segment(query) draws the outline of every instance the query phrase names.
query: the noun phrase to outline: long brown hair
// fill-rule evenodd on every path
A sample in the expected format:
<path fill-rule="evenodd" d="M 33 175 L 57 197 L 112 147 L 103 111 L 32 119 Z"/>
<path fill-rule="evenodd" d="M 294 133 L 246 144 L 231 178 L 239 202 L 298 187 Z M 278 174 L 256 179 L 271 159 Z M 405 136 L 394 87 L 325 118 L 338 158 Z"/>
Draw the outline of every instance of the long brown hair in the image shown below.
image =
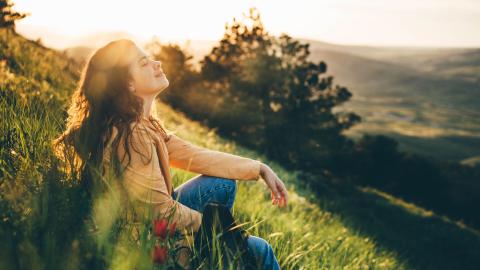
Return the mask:
<path fill-rule="evenodd" d="M 124 154 L 121 163 L 118 154 L 118 145 L 122 142 L 129 161 L 125 167 L 129 165 L 131 156 L 129 146 L 129 140 L 132 134 L 131 123 L 140 122 L 143 114 L 143 99 L 130 92 L 128 88 L 128 79 L 131 79 L 130 66 L 132 62 L 132 48 L 136 45 L 133 41 L 126 39 L 120 39 L 109 43 L 95 51 L 90 57 L 83 70 L 77 88 L 73 94 L 68 112 L 66 130 L 57 138 L 53 142 L 54 152 L 64 159 L 69 159 L 69 171 L 77 174 L 88 188 L 91 184 L 92 176 L 87 167 L 91 167 L 102 170 L 102 162 L 105 145 L 110 139 L 114 126 L 119 132 L 112 142 L 111 163 L 117 176 L 121 175 L 124 168 L 121 164 L 125 158 Z M 163 124 L 158 118 L 151 116 L 150 121 L 164 136 L 168 133 Z M 143 154 L 136 149 L 138 153 Z"/>

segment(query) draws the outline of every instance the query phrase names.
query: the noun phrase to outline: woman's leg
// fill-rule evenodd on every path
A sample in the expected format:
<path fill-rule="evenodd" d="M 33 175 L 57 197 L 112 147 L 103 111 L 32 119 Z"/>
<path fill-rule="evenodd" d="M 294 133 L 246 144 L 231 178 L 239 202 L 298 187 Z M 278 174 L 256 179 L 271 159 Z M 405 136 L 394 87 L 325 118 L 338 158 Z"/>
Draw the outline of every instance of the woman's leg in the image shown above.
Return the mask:
<path fill-rule="evenodd" d="M 231 210 L 232 210 L 236 194 L 237 187 L 236 186 L 236 180 L 205 175 L 196 176 L 174 189 L 174 191 L 172 195 L 173 199 L 177 200 L 181 203 L 191 208 L 203 213 L 205 205 L 210 202 L 214 202 L 225 205 Z"/>
<path fill-rule="evenodd" d="M 196 176 L 174 189 L 172 196 L 174 199 L 187 206 L 198 211 L 203 212 L 205 205 L 209 202 L 216 202 L 227 206 L 232 211 L 237 189 L 235 180 L 205 175 Z M 278 262 L 274 254 L 271 246 L 267 241 L 262 238 L 251 235 L 250 234 L 247 240 L 248 248 L 251 253 L 258 261 L 261 266 L 261 269 L 280 269 Z"/>
<path fill-rule="evenodd" d="M 271 246 L 267 241 L 262 238 L 253 235 L 249 235 L 247 242 L 249 250 L 253 256 L 257 259 L 259 269 L 265 270 L 276 269 L 274 270 L 280 269 L 279 264 L 274 254 L 273 250 Z"/>
<path fill-rule="evenodd" d="M 215 202 L 227 206 L 230 211 L 232 210 L 235 198 L 237 188 L 236 185 L 236 180 L 205 175 L 202 174 L 190 179 L 181 185 L 174 189 L 174 191 L 172 195 L 173 199 L 188 207 L 203 213 L 206 204 L 210 202 Z M 191 252 L 187 252 L 190 254 L 182 256 L 191 257 Z"/>

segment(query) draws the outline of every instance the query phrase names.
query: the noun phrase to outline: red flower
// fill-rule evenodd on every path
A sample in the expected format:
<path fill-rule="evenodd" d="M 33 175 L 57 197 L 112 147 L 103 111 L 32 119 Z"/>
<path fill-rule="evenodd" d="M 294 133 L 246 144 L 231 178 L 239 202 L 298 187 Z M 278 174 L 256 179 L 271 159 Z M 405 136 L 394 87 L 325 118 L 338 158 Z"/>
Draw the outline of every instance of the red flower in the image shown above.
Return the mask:
<path fill-rule="evenodd" d="M 166 238 L 167 234 L 171 237 L 173 237 L 175 232 L 176 224 L 176 222 L 171 223 L 169 229 L 167 229 L 168 225 L 168 220 L 166 219 L 162 219 L 158 220 L 154 220 L 154 233 L 155 235 L 164 239 Z"/>
<path fill-rule="evenodd" d="M 163 239 L 165 239 L 167 234 L 167 227 L 168 221 L 165 219 L 161 219 L 159 220 L 154 220 L 154 233 L 156 236 L 160 236 Z"/>
<path fill-rule="evenodd" d="M 153 255 L 153 261 L 156 263 L 162 264 L 166 262 L 168 254 L 168 251 L 166 247 L 162 247 L 157 245 L 154 246 L 152 257 Z"/>

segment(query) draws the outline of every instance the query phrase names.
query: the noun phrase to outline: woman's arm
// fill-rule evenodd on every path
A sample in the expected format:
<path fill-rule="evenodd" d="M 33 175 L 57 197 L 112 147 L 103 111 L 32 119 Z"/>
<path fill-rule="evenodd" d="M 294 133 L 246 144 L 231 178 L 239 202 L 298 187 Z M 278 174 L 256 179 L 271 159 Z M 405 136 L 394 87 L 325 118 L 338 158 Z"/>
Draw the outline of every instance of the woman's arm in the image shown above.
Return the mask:
<path fill-rule="evenodd" d="M 174 167 L 197 173 L 213 176 L 239 180 L 258 180 L 260 177 L 260 171 L 261 163 L 260 161 L 223 152 L 209 149 L 195 145 L 179 137 L 174 134 L 170 134 L 166 139 L 166 143 L 168 150 L 170 165 Z"/>
<path fill-rule="evenodd" d="M 252 159 L 214 150 L 207 149 L 193 144 L 187 141 L 182 139 L 174 134 L 170 134 L 166 140 L 169 156 L 171 166 L 201 174 L 240 180 L 259 180 L 260 176 L 271 190 L 272 202 L 280 207 L 286 206 L 288 202 L 288 193 L 284 184 L 269 166 L 257 160 Z"/>

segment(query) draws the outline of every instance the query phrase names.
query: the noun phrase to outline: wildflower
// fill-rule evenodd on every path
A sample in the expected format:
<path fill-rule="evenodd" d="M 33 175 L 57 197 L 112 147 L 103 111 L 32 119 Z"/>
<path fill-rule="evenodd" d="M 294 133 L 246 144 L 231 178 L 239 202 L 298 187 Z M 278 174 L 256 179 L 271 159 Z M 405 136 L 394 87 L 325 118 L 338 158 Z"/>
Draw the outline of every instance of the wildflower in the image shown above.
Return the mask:
<path fill-rule="evenodd" d="M 168 229 L 168 221 L 165 219 L 161 219 L 159 220 L 154 220 L 154 233 L 155 235 L 164 239 L 165 239 L 168 233 L 169 237 L 173 237 L 175 232 L 176 226 L 176 222 L 171 223 Z"/>
<path fill-rule="evenodd" d="M 153 251 L 153 255 L 152 253 L 154 263 L 157 263 L 162 264 L 166 262 L 167 261 L 168 251 L 166 247 L 162 247 L 157 245 L 155 245 Z"/>
<path fill-rule="evenodd" d="M 163 239 L 165 239 L 167 234 L 167 227 L 168 221 L 165 219 L 161 219 L 159 220 L 154 220 L 154 233 L 155 235 L 160 237 Z"/>

